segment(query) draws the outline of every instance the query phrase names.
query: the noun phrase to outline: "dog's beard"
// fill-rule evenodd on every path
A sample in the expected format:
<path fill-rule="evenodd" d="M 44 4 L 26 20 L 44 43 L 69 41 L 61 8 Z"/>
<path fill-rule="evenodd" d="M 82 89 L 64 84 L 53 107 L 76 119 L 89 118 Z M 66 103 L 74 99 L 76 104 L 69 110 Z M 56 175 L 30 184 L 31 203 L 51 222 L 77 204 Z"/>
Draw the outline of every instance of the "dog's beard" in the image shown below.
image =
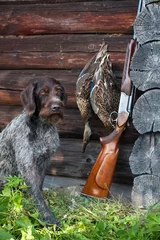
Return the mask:
<path fill-rule="evenodd" d="M 39 116 L 43 118 L 42 119 L 46 120 L 49 124 L 54 124 L 59 123 L 63 121 L 63 111 L 59 110 L 61 111 L 54 111 L 54 112 L 51 110 L 47 108 L 44 108 L 40 111 Z"/>

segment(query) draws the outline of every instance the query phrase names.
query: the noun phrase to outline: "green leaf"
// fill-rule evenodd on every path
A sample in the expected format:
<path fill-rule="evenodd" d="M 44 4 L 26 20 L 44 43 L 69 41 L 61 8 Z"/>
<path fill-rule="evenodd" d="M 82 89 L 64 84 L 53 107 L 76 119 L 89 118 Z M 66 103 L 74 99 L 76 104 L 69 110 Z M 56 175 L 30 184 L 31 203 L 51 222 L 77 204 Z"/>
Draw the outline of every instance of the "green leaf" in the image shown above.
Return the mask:
<path fill-rule="evenodd" d="M 9 197 L 3 197 L 1 198 L 0 199 L 0 212 L 7 211 L 8 207 L 9 199 Z"/>
<path fill-rule="evenodd" d="M 106 222 L 104 221 L 98 221 L 96 224 L 96 230 L 97 228 L 100 232 L 105 230 L 106 226 Z"/>
<path fill-rule="evenodd" d="M 17 218 L 15 222 L 17 226 L 23 228 L 27 228 L 28 226 L 32 226 L 31 220 L 26 216 L 22 216 L 18 218 L 18 220 Z"/>
<path fill-rule="evenodd" d="M 15 239 L 13 235 L 12 235 L 4 229 L 2 228 L 0 228 L 0 240 L 10 240 Z"/>
<path fill-rule="evenodd" d="M 2 195 L 5 196 L 10 197 L 11 195 L 11 189 L 7 186 L 6 185 L 2 191 Z"/>

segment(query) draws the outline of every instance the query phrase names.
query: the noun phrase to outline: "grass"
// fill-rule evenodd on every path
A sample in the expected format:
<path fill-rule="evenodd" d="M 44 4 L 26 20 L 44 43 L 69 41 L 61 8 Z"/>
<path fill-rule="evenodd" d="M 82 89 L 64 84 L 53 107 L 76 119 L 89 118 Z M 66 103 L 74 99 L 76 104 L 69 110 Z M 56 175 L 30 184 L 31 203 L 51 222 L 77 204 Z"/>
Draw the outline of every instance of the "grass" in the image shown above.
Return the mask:
<path fill-rule="evenodd" d="M 30 195 L 27 195 L 24 190 L 27 188 L 20 176 L 10 178 L 4 189 L 0 195 L 0 240 L 20 240 L 18 239 L 25 240 L 48 240 L 52 239 L 59 240 L 136 240 L 156 240 L 160 239 L 160 205 L 158 204 L 148 211 L 134 209 L 131 204 L 127 204 L 122 201 L 122 199 L 104 200 L 92 199 L 79 196 L 74 197 L 69 194 L 64 193 L 62 190 L 50 190 L 44 192 L 44 197 L 49 204 L 58 220 L 61 222 L 61 229 L 57 232 L 54 225 L 47 225 L 42 221 Z"/>

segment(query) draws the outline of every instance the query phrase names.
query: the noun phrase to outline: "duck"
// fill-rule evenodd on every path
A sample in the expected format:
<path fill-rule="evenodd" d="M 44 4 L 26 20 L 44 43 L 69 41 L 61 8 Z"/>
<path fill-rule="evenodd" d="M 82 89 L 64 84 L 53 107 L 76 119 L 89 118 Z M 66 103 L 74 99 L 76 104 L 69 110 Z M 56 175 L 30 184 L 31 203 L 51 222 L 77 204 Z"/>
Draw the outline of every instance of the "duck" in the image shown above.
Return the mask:
<path fill-rule="evenodd" d="M 107 134 L 109 134 L 114 130 L 116 121 L 119 103 L 120 95 L 120 88 L 117 83 L 115 74 L 113 72 L 112 67 L 112 63 L 110 58 L 110 54 L 108 53 L 106 48 L 106 51 L 95 73 L 92 81 L 94 86 L 91 91 L 90 96 L 90 102 L 92 109 L 94 112 L 102 122 L 106 130 Z"/>
<path fill-rule="evenodd" d="M 77 105 L 79 109 L 81 116 L 84 122 L 83 142 L 82 145 L 82 152 L 85 152 L 86 147 L 90 141 L 91 133 L 92 135 L 91 126 L 91 120 L 94 113 L 97 115 L 107 129 L 110 127 L 112 129 L 113 127 L 111 123 L 111 125 L 105 122 L 107 120 L 108 122 L 108 110 L 111 110 L 111 108 L 108 103 L 113 100 L 107 98 L 107 94 L 111 95 L 110 90 L 116 88 L 114 80 L 115 76 L 112 70 L 112 65 L 109 56 L 107 53 L 108 49 L 108 45 L 103 42 L 100 49 L 89 61 L 82 70 L 80 74 L 76 83 L 76 97 Z M 116 106 L 112 108 L 116 110 Z M 113 94 L 116 95 L 116 93 Z"/>

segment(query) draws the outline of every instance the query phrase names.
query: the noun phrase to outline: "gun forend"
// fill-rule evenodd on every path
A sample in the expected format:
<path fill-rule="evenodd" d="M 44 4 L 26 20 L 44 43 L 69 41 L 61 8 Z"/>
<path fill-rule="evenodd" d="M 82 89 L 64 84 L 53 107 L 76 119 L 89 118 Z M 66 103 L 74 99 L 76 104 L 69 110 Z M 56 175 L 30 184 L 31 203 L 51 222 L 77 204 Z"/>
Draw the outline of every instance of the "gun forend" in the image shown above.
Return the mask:
<path fill-rule="evenodd" d="M 129 71 L 130 73 L 130 66 L 131 60 L 137 48 L 137 43 L 135 39 L 130 39 L 129 44 L 128 42 L 126 53 L 124 66 L 122 80 L 121 92 L 123 92 L 128 95 L 131 95 L 131 87 L 132 83 L 131 81 Z"/>

